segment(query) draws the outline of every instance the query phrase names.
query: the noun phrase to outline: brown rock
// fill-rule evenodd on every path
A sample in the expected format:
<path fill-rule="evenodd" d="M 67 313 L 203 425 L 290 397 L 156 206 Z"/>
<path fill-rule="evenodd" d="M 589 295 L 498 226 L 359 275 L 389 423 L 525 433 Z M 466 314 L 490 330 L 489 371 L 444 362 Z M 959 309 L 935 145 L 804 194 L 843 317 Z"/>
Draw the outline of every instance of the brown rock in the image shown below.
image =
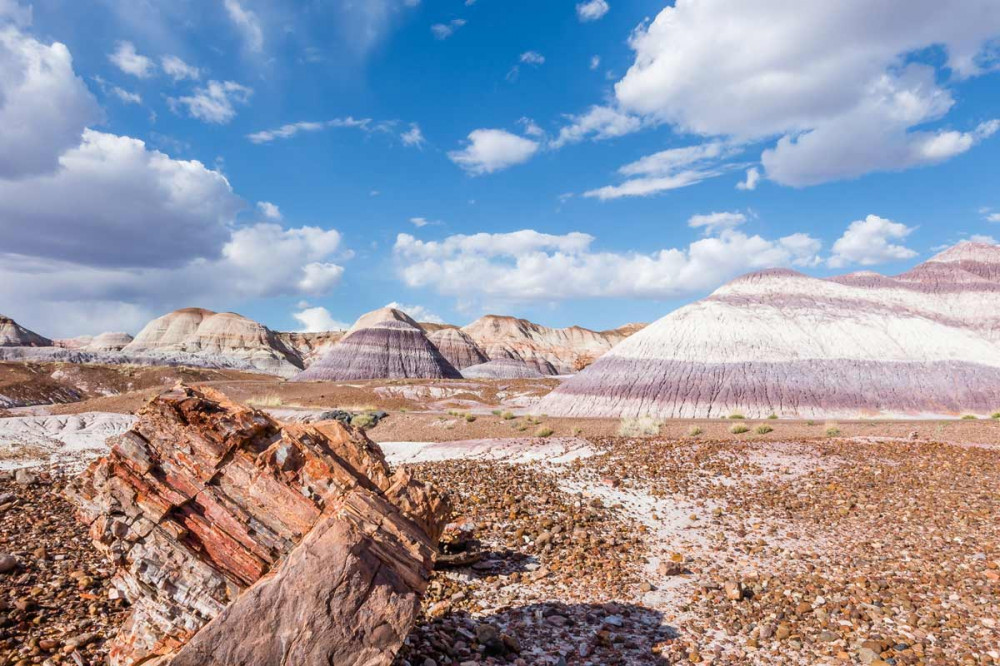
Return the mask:
<path fill-rule="evenodd" d="M 445 501 L 403 469 L 391 476 L 380 450 L 361 433 L 331 421 L 320 426 L 282 426 L 260 412 L 234 404 L 214 392 L 178 387 L 151 402 L 139 413 L 137 425 L 115 443 L 109 456 L 96 462 L 66 491 L 90 527 L 95 544 L 117 565 L 113 583 L 132 603 L 132 613 L 110 648 L 110 664 L 207 664 L 344 663 L 389 664 L 413 621 L 433 563 L 433 546 L 450 512 Z"/>

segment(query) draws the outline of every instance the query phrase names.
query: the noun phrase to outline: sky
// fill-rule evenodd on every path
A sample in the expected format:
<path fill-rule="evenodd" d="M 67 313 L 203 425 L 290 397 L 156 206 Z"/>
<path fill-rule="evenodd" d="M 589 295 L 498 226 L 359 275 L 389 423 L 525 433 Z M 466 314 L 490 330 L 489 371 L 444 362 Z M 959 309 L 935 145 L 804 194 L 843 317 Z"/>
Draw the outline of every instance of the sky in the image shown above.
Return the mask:
<path fill-rule="evenodd" d="M 994 0 L 845 0 L 802 3 L 797 0 L 549 0 L 0 0 L 0 312 L 51 338 L 140 328 L 154 316 L 188 305 L 241 313 L 278 330 L 328 330 L 391 302 L 421 320 L 465 324 L 486 313 L 515 315 L 548 325 L 609 329 L 631 321 L 654 321 L 745 272 L 782 266 L 820 277 L 865 269 L 898 274 L 956 241 L 1000 239 L 1000 4 Z"/>

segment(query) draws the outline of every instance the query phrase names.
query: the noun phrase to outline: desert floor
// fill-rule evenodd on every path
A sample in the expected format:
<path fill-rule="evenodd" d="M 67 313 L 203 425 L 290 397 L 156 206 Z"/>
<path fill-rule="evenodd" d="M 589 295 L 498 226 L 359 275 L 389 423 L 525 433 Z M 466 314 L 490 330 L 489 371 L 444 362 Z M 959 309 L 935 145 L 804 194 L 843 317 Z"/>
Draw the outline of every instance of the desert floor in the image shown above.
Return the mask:
<path fill-rule="evenodd" d="M 281 418 L 299 418 L 323 409 L 386 410 L 390 415 L 369 432 L 394 464 L 407 464 L 451 494 L 470 543 L 435 574 L 420 620 L 396 664 L 719 664 L 1000 664 L 1000 425 L 992 421 L 747 421 L 750 432 L 733 436 L 729 420 L 668 422 L 653 436 L 619 437 L 620 421 L 551 418 L 531 412 L 533 403 L 557 382 L 358 382 L 347 385 L 292 384 L 256 377 L 206 377 L 207 383 L 236 399 L 255 403 Z M 0 471 L 0 552 L 13 555 L 17 567 L 0 575 L 0 664 L 101 664 L 104 640 L 124 618 L 124 602 L 110 595 L 109 566 L 97 556 L 60 494 L 63 473 L 99 451 L 91 441 L 60 457 L 30 438 L 51 424 L 96 438 L 128 424 L 128 418 L 161 384 L 69 404 L 13 409 L 0 422 L 0 445 L 58 459 L 59 465 L 28 486 Z M 762 423 L 774 431 L 755 434 Z"/>

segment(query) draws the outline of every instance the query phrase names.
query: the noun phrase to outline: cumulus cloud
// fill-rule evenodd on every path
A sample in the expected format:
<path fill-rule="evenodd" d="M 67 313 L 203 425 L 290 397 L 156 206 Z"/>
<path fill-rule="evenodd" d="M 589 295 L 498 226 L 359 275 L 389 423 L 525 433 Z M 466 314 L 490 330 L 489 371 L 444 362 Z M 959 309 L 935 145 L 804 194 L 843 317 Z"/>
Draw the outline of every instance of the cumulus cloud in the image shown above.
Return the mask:
<path fill-rule="evenodd" d="M 569 115 L 570 124 L 561 129 L 556 139 L 552 142 L 551 147 L 560 148 L 567 144 L 579 142 L 587 138 L 602 140 L 620 137 L 636 132 L 642 127 L 642 120 L 637 116 L 628 114 L 612 107 L 594 105 L 586 113 L 579 115 Z"/>
<path fill-rule="evenodd" d="M 795 234 L 772 241 L 725 228 L 716 236 L 696 241 L 686 248 L 660 250 L 649 254 L 594 251 L 591 247 L 595 237 L 577 232 L 561 235 L 544 234 L 531 230 L 508 233 L 451 236 L 442 241 L 421 241 L 408 234 L 399 234 L 393 250 L 400 277 L 410 287 L 431 289 L 438 293 L 463 299 L 485 298 L 518 301 L 550 301 L 598 298 L 675 298 L 705 291 L 742 272 L 776 266 L 814 265 L 821 242 L 804 234 Z"/>
<path fill-rule="evenodd" d="M 709 214 L 701 214 L 693 215 L 688 221 L 688 226 L 692 228 L 702 229 L 706 235 L 712 235 L 722 230 L 731 229 L 746 222 L 747 218 L 745 214 L 738 212 L 714 212 Z"/>
<path fill-rule="evenodd" d="M 441 23 L 432 25 L 430 29 L 434 37 L 439 40 L 444 40 L 451 36 L 458 29 L 466 24 L 465 19 L 454 19 L 447 23 Z"/>
<path fill-rule="evenodd" d="M 587 0 L 576 5 L 576 12 L 578 17 L 581 22 L 595 21 L 601 19 L 608 13 L 610 6 L 606 0 Z"/>
<path fill-rule="evenodd" d="M 178 57 L 170 55 L 161 57 L 161 67 L 166 74 L 176 82 L 187 79 L 194 80 L 199 80 L 201 76 L 200 69 L 187 63 Z"/>
<path fill-rule="evenodd" d="M 693 185 L 722 174 L 726 169 L 722 161 L 741 152 L 742 148 L 736 145 L 720 141 L 715 141 L 691 146 L 669 149 L 646 156 L 619 169 L 620 174 L 628 178 L 620 185 L 607 186 L 586 192 L 584 196 L 607 200 L 633 196 L 648 196 Z"/>
<path fill-rule="evenodd" d="M 346 330 L 350 328 L 350 324 L 335 319 L 326 307 L 307 307 L 291 315 L 304 327 L 299 331 L 306 333 Z"/>
<path fill-rule="evenodd" d="M 71 54 L 65 45 L 57 42 L 47 45 L 21 32 L 15 24 L 0 25 L 0 178 L 15 178 L 47 172 L 57 168 L 59 156 L 66 150 L 79 144 L 84 127 L 104 119 L 100 108 L 82 80 L 74 74 Z M 7 10 L 10 15 L 30 19 L 30 13 L 13 14 L 18 6 L 10 4 Z"/>
<path fill-rule="evenodd" d="M 539 144 L 535 141 L 498 129 L 476 129 L 468 135 L 468 142 L 465 148 L 447 153 L 450 159 L 471 175 L 483 175 L 493 173 L 530 160 L 539 149 Z"/>
<path fill-rule="evenodd" d="M 237 0 L 224 0 L 224 6 L 230 20 L 240 33 L 248 50 L 254 52 L 262 52 L 264 40 L 263 33 L 260 21 L 255 12 L 247 9 Z"/>
<path fill-rule="evenodd" d="M 521 54 L 519 59 L 522 64 L 540 65 L 545 63 L 545 57 L 536 51 L 528 51 Z"/>
<path fill-rule="evenodd" d="M 601 58 L 597 55 L 593 55 L 590 60 L 589 67 L 592 70 L 597 70 L 601 63 Z"/>
<path fill-rule="evenodd" d="M 420 305 L 408 305 L 399 303 L 394 301 L 387 304 L 385 307 L 399 310 L 405 313 L 418 322 L 422 322 L 440 324 L 446 323 L 445 320 L 425 307 Z"/>
<path fill-rule="evenodd" d="M 846 231 L 833 245 L 833 255 L 826 261 L 830 267 L 840 268 L 853 264 L 868 266 L 911 258 L 917 255 L 916 252 L 902 245 L 891 242 L 904 240 L 914 229 L 878 216 L 869 214 L 865 219 L 852 222 Z"/>
<path fill-rule="evenodd" d="M 108 56 L 109 60 L 123 72 L 139 78 L 149 78 L 155 73 L 156 65 L 152 59 L 137 53 L 136 48 L 132 42 L 123 41 L 116 44 L 116 50 Z"/>
<path fill-rule="evenodd" d="M 105 265 L 160 266 L 217 253 L 229 234 L 227 226 L 243 205 L 223 176 L 196 161 L 177 161 L 158 151 L 149 150 L 140 140 L 87 130 L 80 145 L 61 155 L 58 170 L 30 178 L 0 181 L 0 232 L 4 236 L 3 251 Z"/>
<path fill-rule="evenodd" d="M 263 217 L 272 221 L 282 221 L 283 216 L 278 206 L 270 202 L 264 201 L 257 202 L 257 208 Z"/>
<path fill-rule="evenodd" d="M 680 1 L 634 32 L 630 43 L 636 54 L 635 63 L 615 88 L 617 101 L 626 109 L 675 126 L 679 130 L 705 136 L 726 136 L 748 141 L 780 136 L 779 143 L 762 158 L 768 178 L 794 187 L 856 176 L 873 171 L 901 169 L 940 162 L 967 150 L 989 132 L 915 128 L 943 119 L 955 102 L 947 83 L 985 72 L 984 56 L 1000 31 L 1000 5 L 992 0 L 970 0 L 949 4 L 931 0 L 890 0 L 878 3 L 859 0 L 809 4 L 790 12 L 786 0 L 747 3 L 740 0 Z M 944 68 L 910 61 L 910 55 L 933 48 L 943 51 Z"/>
<path fill-rule="evenodd" d="M 745 179 L 737 184 L 737 189 L 744 191 L 754 191 L 758 186 L 761 176 L 759 169 L 755 167 L 746 170 Z"/>
<path fill-rule="evenodd" d="M 231 121 L 236 115 L 236 105 L 247 103 L 253 92 L 251 88 L 232 81 L 221 82 L 212 80 L 204 87 L 196 88 L 192 95 L 169 99 L 170 104 L 175 110 L 181 107 L 186 107 L 189 115 L 205 122 L 216 124 L 225 124 Z"/>

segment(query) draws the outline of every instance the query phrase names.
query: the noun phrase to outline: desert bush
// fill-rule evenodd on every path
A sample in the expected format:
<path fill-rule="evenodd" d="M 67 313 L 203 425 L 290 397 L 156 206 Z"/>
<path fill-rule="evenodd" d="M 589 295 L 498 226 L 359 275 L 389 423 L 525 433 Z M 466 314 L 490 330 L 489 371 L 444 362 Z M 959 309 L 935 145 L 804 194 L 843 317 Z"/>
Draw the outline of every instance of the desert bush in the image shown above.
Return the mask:
<path fill-rule="evenodd" d="M 825 431 L 826 436 L 831 437 L 838 437 L 841 433 L 840 429 L 835 425 L 828 425 Z"/>
<path fill-rule="evenodd" d="M 275 394 L 267 394 L 269 395 L 257 396 L 252 397 L 246 401 L 246 404 L 254 407 L 273 408 L 283 407 L 284 403 L 283 399 L 279 396 Z"/>
<path fill-rule="evenodd" d="M 808 420 L 806 423 L 807 426 L 813 426 L 815 425 L 815 421 L 812 420 Z"/>
<path fill-rule="evenodd" d="M 515 417 L 513 413 L 509 411 L 505 411 L 500 415 L 502 419 L 507 420 L 513 420 Z"/>
<path fill-rule="evenodd" d="M 495 416 L 499 417 L 503 414 L 502 410 L 498 409 L 491 411 L 491 413 Z"/>
<path fill-rule="evenodd" d="M 583 429 L 580 427 L 575 427 L 572 432 L 573 436 L 578 437 L 580 437 L 583 433 Z"/>
<path fill-rule="evenodd" d="M 741 420 L 745 419 L 745 417 L 742 413 L 736 412 L 734 412 L 728 416 L 729 419 L 734 420 Z"/>
<path fill-rule="evenodd" d="M 475 415 L 471 414 L 466 414 L 464 418 L 467 423 L 471 423 L 475 422 L 477 418 Z"/>
<path fill-rule="evenodd" d="M 366 413 L 364 414 L 358 414 L 352 417 L 351 422 L 351 426 L 361 429 L 367 429 L 372 427 L 377 424 L 377 419 L 371 414 Z"/>
<path fill-rule="evenodd" d="M 998 420 L 996 419 L 1000 419 L 1000 412 L 993 412 L 995 413 L 991 414 L 991 419 Z"/>
<path fill-rule="evenodd" d="M 967 414 L 962 416 L 962 420 L 977 420 L 976 416 L 972 414 Z"/>
<path fill-rule="evenodd" d="M 775 413 L 771 413 L 767 418 L 770 420 L 776 420 L 779 418 L 777 414 Z"/>
<path fill-rule="evenodd" d="M 696 437 L 703 434 L 703 429 L 697 426 L 694 426 L 689 429 L 687 434 L 692 437 Z"/>
<path fill-rule="evenodd" d="M 541 437 L 543 438 L 551 436 L 554 432 L 553 429 L 546 426 L 542 426 L 535 431 L 534 435 L 537 437 Z"/>
<path fill-rule="evenodd" d="M 751 429 L 747 426 L 742 424 L 736 424 L 729 429 L 732 434 L 742 434 L 747 432 Z"/>
<path fill-rule="evenodd" d="M 764 424 L 758 426 L 755 430 L 756 433 L 760 435 L 765 435 L 772 432 L 774 430 L 771 426 Z"/>
<path fill-rule="evenodd" d="M 647 415 L 647 416 L 636 418 L 623 418 L 620 425 L 618 434 L 623 437 L 653 437 L 659 434 L 662 422 L 658 421 Z"/>

